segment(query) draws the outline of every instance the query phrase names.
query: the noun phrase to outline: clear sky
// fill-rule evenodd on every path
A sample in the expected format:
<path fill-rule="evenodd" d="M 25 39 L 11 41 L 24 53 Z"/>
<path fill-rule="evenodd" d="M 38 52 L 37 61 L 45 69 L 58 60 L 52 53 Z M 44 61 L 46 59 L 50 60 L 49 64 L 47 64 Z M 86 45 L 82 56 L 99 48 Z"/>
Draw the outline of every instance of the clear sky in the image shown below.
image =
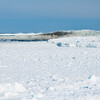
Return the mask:
<path fill-rule="evenodd" d="M 0 32 L 43 32 L 61 30 L 68 30 L 75 29 L 73 30 L 80 29 L 91 29 L 100 30 L 100 0 L 0 0 Z"/>

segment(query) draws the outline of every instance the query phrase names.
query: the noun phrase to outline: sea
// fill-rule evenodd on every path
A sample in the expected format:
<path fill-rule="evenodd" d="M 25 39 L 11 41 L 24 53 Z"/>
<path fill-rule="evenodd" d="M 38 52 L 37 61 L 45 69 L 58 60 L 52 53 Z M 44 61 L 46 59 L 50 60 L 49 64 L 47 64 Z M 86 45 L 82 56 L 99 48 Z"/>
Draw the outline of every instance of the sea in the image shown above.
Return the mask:
<path fill-rule="evenodd" d="M 0 34 L 3 33 L 38 33 L 42 32 L 43 33 L 52 32 L 64 30 L 85 30 L 83 29 L 88 30 L 95 30 L 100 31 L 100 19 L 87 19 L 71 18 L 34 18 L 28 19 L 22 18 L 24 19 L 20 18 L 22 19 L 0 19 Z"/>

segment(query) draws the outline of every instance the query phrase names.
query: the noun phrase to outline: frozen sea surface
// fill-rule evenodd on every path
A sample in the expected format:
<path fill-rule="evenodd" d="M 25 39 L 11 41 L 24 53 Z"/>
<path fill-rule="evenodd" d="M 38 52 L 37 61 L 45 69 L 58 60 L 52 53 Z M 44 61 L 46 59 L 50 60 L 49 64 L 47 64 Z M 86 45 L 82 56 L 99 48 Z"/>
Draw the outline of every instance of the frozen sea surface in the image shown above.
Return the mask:
<path fill-rule="evenodd" d="M 47 41 L 33 42 L 0 42 L 0 100 L 100 100 L 100 37 L 93 36 L 89 37 L 69 37 L 56 39 L 52 39 Z"/>

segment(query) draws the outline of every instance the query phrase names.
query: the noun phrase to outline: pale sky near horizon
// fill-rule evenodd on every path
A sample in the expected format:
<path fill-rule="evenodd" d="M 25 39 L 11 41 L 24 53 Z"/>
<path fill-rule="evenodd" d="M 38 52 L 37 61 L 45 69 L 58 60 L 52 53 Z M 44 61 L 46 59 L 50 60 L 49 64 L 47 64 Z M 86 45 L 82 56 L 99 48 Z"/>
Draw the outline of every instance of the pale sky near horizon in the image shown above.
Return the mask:
<path fill-rule="evenodd" d="M 81 18 L 100 18 L 100 0 L 0 0 L 0 18 L 24 18 L 41 17 L 64 17 Z"/>
<path fill-rule="evenodd" d="M 45 26 L 49 26 L 47 27 L 52 29 L 50 31 L 55 28 L 56 30 L 65 29 L 67 28 L 61 28 L 65 25 L 66 27 L 70 26 L 68 29 L 71 29 L 70 25 L 74 24 L 73 25 L 75 24 L 70 20 L 70 23 L 68 19 L 74 19 L 76 20 L 73 22 L 77 23 L 77 19 L 87 19 L 84 21 L 85 20 L 80 20 L 79 24 L 77 26 L 78 28 L 81 24 L 81 29 L 85 29 L 83 28 L 90 29 L 95 29 L 100 30 L 100 23 L 99 25 L 100 19 L 100 0 L 0 0 L 0 32 L 20 32 L 18 31 L 24 32 L 26 30 L 30 31 L 28 32 L 35 31 L 36 27 L 38 30 L 39 31 L 45 31 L 45 30 Z M 45 23 L 42 26 L 44 27 L 42 30 L 41 28 L 41 23 Z M 51 21 L 49 20 L 54 19 Z M 91 20 L 91 21 L 88 20 L 92 19 Z M 62 27 L 59 26 L 62 25 Z M 22 28 L 22 29 L 20 28 L 21 26 Z M 86 27 L 84 26 L 87 25 Z M 87 26 L 90 25 L 89 27 Z M 60 22 L 59 20 L 60 18 Z M 97 20 L 98 18 L 98 22 Z M 54 24 L 54 28 L 53 26 Z M 48 29 L 47 31 L 49 31 Z M 87 23 L 84 23 L 85 22 Z M 25 25 L 27 26 L 24 26 Z M 27 28 L 24 28 L 25 27 Z M 96 28 L 93 28 L 94 27 Z M 37 33 L 37 30 L 36 31 Z"/>

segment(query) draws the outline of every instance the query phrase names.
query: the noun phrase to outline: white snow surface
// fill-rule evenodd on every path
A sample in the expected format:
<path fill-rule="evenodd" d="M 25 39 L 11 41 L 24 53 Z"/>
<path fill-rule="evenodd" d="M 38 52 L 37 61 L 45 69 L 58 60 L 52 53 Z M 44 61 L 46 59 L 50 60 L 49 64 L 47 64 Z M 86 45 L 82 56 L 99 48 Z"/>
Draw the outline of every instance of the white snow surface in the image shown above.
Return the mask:
<path fill-rule="evenodd" d="M 94 36 L 85 37 L 81 37 L 77 36 L 79 37 L 69 37 L 56 39 L 52 39 L 47 41 L 29 42 L 0 42 L 0 100 L 100 100 L 100 37 Z"/>

